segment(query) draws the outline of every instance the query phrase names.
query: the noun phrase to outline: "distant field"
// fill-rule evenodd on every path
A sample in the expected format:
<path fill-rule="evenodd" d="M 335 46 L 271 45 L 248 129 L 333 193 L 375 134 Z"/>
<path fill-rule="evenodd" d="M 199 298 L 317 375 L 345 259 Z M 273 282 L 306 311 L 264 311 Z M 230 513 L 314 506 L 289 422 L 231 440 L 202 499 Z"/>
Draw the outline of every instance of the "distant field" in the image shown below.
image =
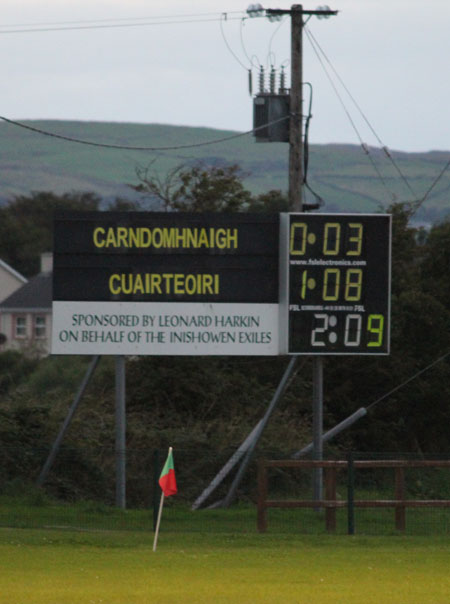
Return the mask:
<path fill-rule="evenodd" d="M 393 537 L 306 536 L 230 533 L 215 534 L 162 532 L 157 553 L 152 552 L 152 532 L 78 531 L 0 528 L 0 604 L 164 604 L 179 603 L 344 604 L 448 604 L 450 597 L 450 543 L 444 538 Z"/>
<path fill-rule="evenodd" d="M 275 189 L 286 191 L 288 187 L 288 145 L 284 143 L 256 143 L 251 133 L 236 138 L 237 132 L 156 124 L 144 124 L 64 121 L 50 120 L 25 122 L 32 126 L 55 134 L 101 144 L 131 147 L 173 148 L 165 151 L 136 151 L 88 146 L 37 134 L 0 121 L 0 204 L 18 194 L 28 194 L 32 191 L 51 191 L 59 194 L 72 191 L 92 191 L 109 200 L 118 196 L 129 197 L 134 193 L 128 185 L 137 184 L 136 167 L 150 166 L 162 177 L 171 169 L 181 164 L 189 166 L 199 162 L 216 165 L 237 163 L 245 174 L 244 185 L 255 194 Z M 395 163 L 391 162 L 381 149 L 372 148 L 368 156 L 359 145 L 314 145 L 310 146 L 308 183 L 324 199 L 326 211 L 353 211 L 376 212 L 396 201 L 409 201 L 422 198 L 448 160 L 448 151 L 432 151 L 425 153 L 391 152 Z M 449 184 L 448 176 L 440 181 L 421 210 L 420 220 L 431 222 L 450 213 Z M 213 141 L 219 141 L 214 144 L 202 145 Z"/>

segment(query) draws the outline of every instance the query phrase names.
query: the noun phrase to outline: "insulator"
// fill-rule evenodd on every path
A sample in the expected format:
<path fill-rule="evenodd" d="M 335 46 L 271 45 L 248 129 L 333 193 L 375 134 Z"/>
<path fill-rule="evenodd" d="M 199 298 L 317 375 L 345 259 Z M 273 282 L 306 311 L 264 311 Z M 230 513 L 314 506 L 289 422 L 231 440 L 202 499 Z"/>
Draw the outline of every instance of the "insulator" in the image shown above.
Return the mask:
<path fill-rule="evenodd" d="M 268 15 L 266 10 L 266 15 L 269 21 L 272 22 L 281 21 L 283 17 L 283 15 L 281 11 L 279 12 L 275 12 L 275 11 L 279 11 L 281 9 L 275 9 L 274 8 L 274 12 L 269 12 Z"/>
<path fill-rule="evenodd" d="M 328 5 L 324 5 L 322 6 L 318 6 L 316 10 L 319 11 L 326 12 L 331 10 L 329 6 Z M 322 14 L 318 13 L 320 14 L 316 14 L 317 18 L 320 19 L 327 19 L 331 16 L 328 14 Z"/>
<path fill-rule="evenodd" d="M 279 89 L 280 94 L 283 94 L 285 91 L 285 75 L 284 68 L 282 65 L 280 75 L 280 91 Z"/>
<path fill-rule="evenodd" d="M 262 16 L 264 12 L 262 5 L 258 3 L 259 4 L 250 4 L 247 9 L 246 11 L 250 18 L 253 18 Z"/>
<path fill-rule="evenodd" d="M 250 68 L 248 71 L 248 81 L 249 95 L 252 96 L 253 92 L 252 75 L 252 71 Z"/>
<path fill-rule="evenodd" d="M 260 68 L 259 79 L 259 91 L 260 93 L 264 93 L 265 83 L 265 75 L 264 68 L 261 64 Z"/>
<path fill-rule="evenodd" d="M 273 93 L 275 92 L 275 84 L 276 72 L 274 67 L 271 68 L 270 77 L 270 92 Z"/>

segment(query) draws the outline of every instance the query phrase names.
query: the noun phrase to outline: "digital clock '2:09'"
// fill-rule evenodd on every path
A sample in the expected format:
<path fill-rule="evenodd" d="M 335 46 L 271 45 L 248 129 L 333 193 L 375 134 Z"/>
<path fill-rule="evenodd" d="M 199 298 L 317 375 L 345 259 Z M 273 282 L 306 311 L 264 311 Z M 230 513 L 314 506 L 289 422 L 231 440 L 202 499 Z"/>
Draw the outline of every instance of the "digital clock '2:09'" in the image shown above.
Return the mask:
<path fill-rule="evenodd" d="M 390 215 L 372 214 L 298 214 L 288 214 L 288 352 L 293 354 L 389 354 L 390 312 L 391 220 Z"/>

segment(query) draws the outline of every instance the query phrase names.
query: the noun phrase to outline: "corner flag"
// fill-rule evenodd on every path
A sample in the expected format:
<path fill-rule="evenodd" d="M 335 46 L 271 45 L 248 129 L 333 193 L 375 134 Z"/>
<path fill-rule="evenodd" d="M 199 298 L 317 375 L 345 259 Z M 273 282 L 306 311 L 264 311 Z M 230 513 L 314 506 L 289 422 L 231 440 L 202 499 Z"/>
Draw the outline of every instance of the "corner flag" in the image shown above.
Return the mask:
<path fill-rule="evenodd" d="M 164 501 L 165 497 L 173 495 L 177 493 L 177 489 L 173 458 L 172 447 L 169 447 L 168 455 L 159 479 L 159 484 L 162 490 L 162 492 L 159 509 L 153 545 L 153 551 L 156 551 L 161 519 Z"/>
<path fill-rule="evenodd" d="M 172 451 L 172 447 L 170 447 L 166 461 L 161 473 L 159 480 L 159 484 L 163 492 L 166 497 L 173 495 L 177 493 L 177 488 L 173 457 Z"/>

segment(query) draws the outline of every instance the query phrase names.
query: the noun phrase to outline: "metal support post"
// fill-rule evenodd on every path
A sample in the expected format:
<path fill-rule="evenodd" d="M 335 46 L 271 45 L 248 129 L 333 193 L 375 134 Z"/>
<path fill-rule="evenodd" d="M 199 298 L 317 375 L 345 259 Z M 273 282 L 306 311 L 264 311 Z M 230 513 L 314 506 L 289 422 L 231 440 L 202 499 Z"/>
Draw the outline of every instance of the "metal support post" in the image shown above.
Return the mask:
<path fill-rule="evenodd" d="M 228 474 L 250 447 L 254 439 L 257 437 L 260 425 L 262 420 L 259 421 L 241 445 L 233 454 L 227 462 L 222 468 L 209 485 L 195 501 L 192 506 L 192 510 L 196 510 L 200 508 L 204 502 L 210 495 L 221 483 Z M 219 501 L 208 507 L 220 507 L 222 502 Z"/>
<path fill-rule="evenodd" d="M 247 468 L 252 457 L 255 448 L 269 420 L 272 413 L 287 387 L 294 370 L 297 360 L 297 356 L 292 356 L 283 376 L 263 418 L 262 419 L 257 432 L 240 466 L 228 493 L 223 502 L 223 507 L 229 507 L 235 497 L 236 492 Z"/>
<path fill-rule="evenodd" d="M 355 528 L 354 505 L 354 489 L 355 485 L 354 466 L 354 458 L 352 452 L 348 452 L 348 479 L 347 490 L 348 524 L 348 535 L 355 535 Z"/>
<path fill-rule="evenodd" d="M 75 396 L 72 404 L 62 425 L 48 457 L 36 481 L 37 486 L 42 486 L 45 481 L 50 470 L 53 464 L 67 430 L 82 398 L 88 384 L 95 370 L 100 359 L 99 355 L 93 357 L 83 379 Z"/>
<path fill-rule="evenodd" d="M 323 358 L 319 356 L 314 357 L 313 368 L 314 373 L 313 378 L 313 459 L 319 461 L 323 460 Z M 322 482 L 323 468 L 315 468 L 313 471 L 313 497 L 314 501 L 322 500 L 322 490 L 323 492 Z"/>
<path fill-rule="evenodd" d="M 116 411 L 115 415 L 116 425 L 115 454 L 116 458 L 116 506 L 123 509 L 126 509 L 126 401 L 125 357 L 121 355 L 115 358 L 115 382 L 116 394 L 115 398 L 116 406 Z"/>
<path fill-rule="evenodd" d="M 324 434 L 323 433 L 322 442 L 324 443 L 335 437 L 337 435 L 344 430 L 348 428 L 359 419 L 367 414 L 366 408 L 362 407 L 351 415 L 335 426 Z M 300 450 L 293 454 L 292 457 L 293 459 L 297 459 L 310 453 L 313 449 L 313 443 L 311 442 Z"/>

